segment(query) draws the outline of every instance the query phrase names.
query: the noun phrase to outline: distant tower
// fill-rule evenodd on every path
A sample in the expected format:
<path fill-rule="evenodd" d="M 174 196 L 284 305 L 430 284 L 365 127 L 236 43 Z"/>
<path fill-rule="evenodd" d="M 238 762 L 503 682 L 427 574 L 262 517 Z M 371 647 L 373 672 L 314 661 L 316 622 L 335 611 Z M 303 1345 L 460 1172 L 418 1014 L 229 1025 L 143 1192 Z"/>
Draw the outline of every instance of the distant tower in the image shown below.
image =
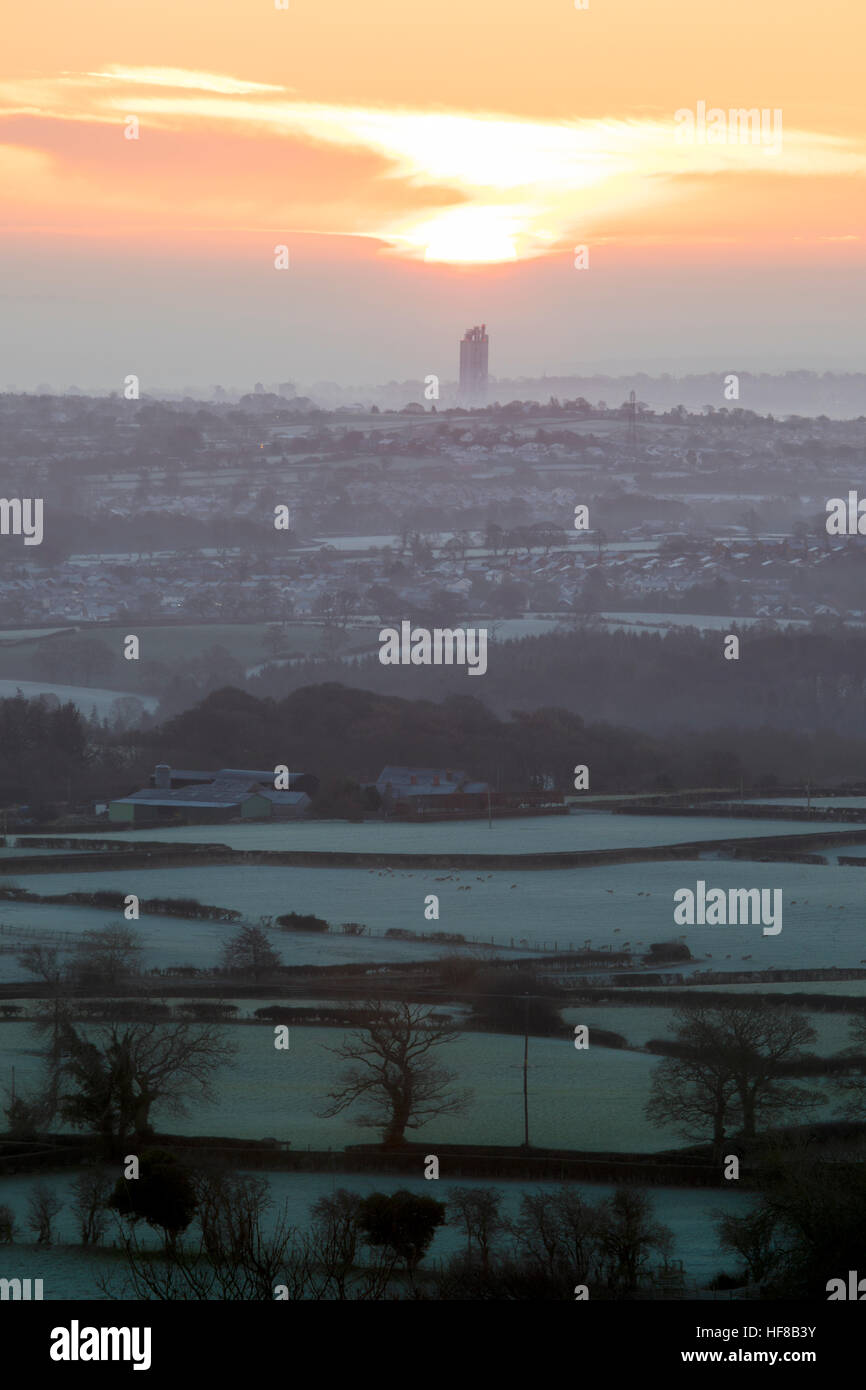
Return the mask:
<path fill-rule="evenodd" d="M 628 410 L 628 424 L 627 449 L 635 458 L 637 455 L 638 444 L 637 425 L 637 415 L 636 396 L 634 390 L 629 393 Z"/>
<path fill-rule="evenodd" d="M 488 337 L 486 333 L 486 325 L 469 328 L 460 343 L 460 397 L 466 404 L 483 404 L 486 399 L 488 382 Z"/>

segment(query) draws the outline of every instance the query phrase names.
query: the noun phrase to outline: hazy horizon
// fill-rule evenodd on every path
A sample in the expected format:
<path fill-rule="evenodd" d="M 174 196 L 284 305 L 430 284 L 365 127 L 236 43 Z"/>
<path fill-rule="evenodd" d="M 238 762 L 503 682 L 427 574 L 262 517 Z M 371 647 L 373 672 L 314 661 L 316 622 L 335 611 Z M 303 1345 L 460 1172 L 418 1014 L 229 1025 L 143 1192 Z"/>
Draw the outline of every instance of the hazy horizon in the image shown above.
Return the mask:
<path fill-rule="evenodd" d="M 458 340 L 467 326 L 484 320 L 491 330 L 490 369 L 495 378 L 642 371 L 856 369 L 862 361 L 866 115 L 846 98 L 859 78 L 863 17 L 833 0 L 818 13 L 803 0 L 786 5 L 784 21 L 736 0 L 715 18 L 680 0 L 649 11 L 636 0 L 578 10 L 564 0 L 541 0 L 529 9 L 510 0 L 445 0 L 432 11 L 407 10 L 398 0 L 371 0 L 362 13 L 347 0 L 246 13 L 240 31 L 233 4 L 150 5 L 147 25 L 105 0 L 87 0 L 83 14 L 57 5 L 16 14 L 0 65 L 0 164 L 7 196 L 0 295 L 5 321 L 0 382 L 29 390 L 44 382 L 104 390 L 135 372 L 144 391 L 262 380 L 371 385 L 396 379 L 456 376 Z M 753 110 L 768 117 L 762 125 L 681 141 L 680 116 L 702 107 L 726 118 Z M 574 268 L 577 246 L 587 247 L 588 268 Z M 289 268 L 274 268 L 279 246 L 287 247 Z"/>

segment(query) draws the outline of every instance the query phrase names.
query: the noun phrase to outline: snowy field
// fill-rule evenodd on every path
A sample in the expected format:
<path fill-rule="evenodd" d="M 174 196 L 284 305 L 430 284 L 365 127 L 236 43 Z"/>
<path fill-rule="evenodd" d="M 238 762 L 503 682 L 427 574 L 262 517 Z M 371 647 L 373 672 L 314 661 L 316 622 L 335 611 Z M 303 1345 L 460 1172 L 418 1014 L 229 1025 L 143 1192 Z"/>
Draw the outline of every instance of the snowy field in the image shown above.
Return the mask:
<path fill-rule="evenodd" d="M 463 947 L 425 941 L 404 941 L 385 939 L 381 929 L 375 936 L 349 937 L 342 934 L 334 918 L 334 930 L 320 934 L 269 930 L 270 941 L 284 965 L 337 965 L 346 964 L 427 961 L 447 955 L 477 955 L 481 948 L 471 943 Z M 2 903 L 0 907 L 0 981 L 15 982 L 33 978 L 17 961 L 22 948 L 37 944 L 56 946 L 72 952 L 86 933 L 122 922 L 121 914 L 95 908 Z M 237 925 L 160 916 L 142 916 L 136 924 L 124 923 L 135 929 L 144 949 L 143 970 L 191 965 L 203 970 L 220 965 L 223 946 L 237 932 Z M 513 958 L 523 952 L 506 948 L 484 948 L 484 959 Z M 413 922 L 412 930 L 436 928 L 436 922 Z"/>
<path fill-rule="evenodd" d="M 154 1108 L 154 1127 L 185 1134 L 210 1134 L 257 1139 L 273 1136 L 298 1148 L 338 1148 L 376 1138 L 377 1131 L 362 1129 L 345 1114 L 328 1119 L 319 1118 L 328 1090 L 335 1084 L 341 1065 L 329 1050 L 344 1038 L 344 1029 L 291 1027 L 289 1051 L 276 1051 L 272 1025 L 226 1029 L 238 1048 L 236 1060 L 219 1075 L 214 1104 L 195 1103 L 184 1118 Z M 672 1129 L 651 1127 L 642 1115 L 651 1071 L 659 1059 L 646 1054 L 598 1048 L 578 1052 L 568 1030 L 561 1039 L 530 1039 L 530 1132 L 534 1144 L 601 1151 L 659 1150 L 681 1146 L 685 1141 Z M 457 1073 L 456 1088 L 470 1087 L 475 1096 L 464 1115 L 443 1117 L 412 1133 L 420 1143 L 428 1136 L 448 1143 L 519 1144 L 523 1137 L 522 1078 L 523 1038 L 516 1035 L 466 1034 L 437 1051 L 437 1060 Z M 40 1070 L 39 1039 L 28 1024 L 4 1023 L 0 1025 L 0 1063 L 6 1076 L 11 1065 L 16 1067 L 16 1088 L 25 1093 L 35 1083 Z"/>
<path fill-rule="evenodd" d="M 70 1204 L 74 1174 L 67 1169 L 42 1173 L 41 1178 L 65 1204 L 56 1221 L 56 1243 L 51 1249 L 23 1243 L 0 1248 L 0 1277 L 43 1278 L 45 1300 L 106 1298 L 98 1285 L 99 1276 L 108 1277 L 117 1297 L 124 1297 L 123 1263 L 110 1251 L 70 1247 L 79 1238 Z M 750 1209 L 750 1197 L 728 1189 L 708 1191 L 683 1188 L 653 1188 L 650 1193 L 655 1217 L 671 1228 L 674 1234 L 673 1257 L 683 1260 L 688 1284 L 706 1282 L 721 1269 L 734 1271 L 737 1260 L 720 1249 L 713 1225 L 716 1212 L 739 1214 Z M 318 1199 L 342 1188 L 362 1194 L 403 1188 L 425 1196 L 431 1195 L 431 1184 L 423 1179 L 355 1174 L 270 1173 L 269 1178 L 274 1205 L 269 1214 L 271 1222 L 284 1204 L 290 1221 L 300 1230 L 307 1228 L 310 1210 Z M 24 1229 L 28 1195 L 38 1179 L 27 1174 L 4 1179 L 2 1199 L 10 1205 L 22 1230 L 19 1242 L 32 1239 Z M 428 1268 L 463 1249 L 464 1241 L 458 1229 L 449 1225 L 438 1229 L 421 1268 Z M 517 1214 L 522 1193 L 557 1189 L 560 1184 L 545 1182 L 522 1183 L 505 1181 L 497 1185 L 504 1194 L 501 1211 L 510 1217 Z M 482 1187 L 496 1185 L 468 1178 L 456 1183 L 443 1176 L 435 1185 L 435 1197 L 445 1202 L 453 1186 Z M 595 1205 L 614 1192 L 609 1184 L 571 1184 Z M 139 1238 L 143 1244 L 158 1244 L 158 1237 L 142 1224 Z M 117 1237 L 109 1226 L 106 1243 L 110 1246 Z"/>
<path fill-rule="evenodd" d="M 560 815 L 494 820 L 492 829 L 486 820 L 418 824 L 370 822 L 355 825 L 342 821 L 300 821 L 275 824 L 223 824 L 141 829 L 123 832 L 107 822 L 104 831 L 70 836 L 76 839 L 114 840 L 121 848 L 132 842 L 220 844 L 241 850 L 269 850 L 346 851 L 362 853 L 465 853 L 514 854 L 630 848 L 708 840 L 816 833 L 816 826 L 776 819 L 756 820 L 746 818 L 632 815 L 586 809 Z M 861 830 L 866 846 L 866 825 L 834 823 L 827 831 L 842 829 Z M 27 835 L 20 835 L 15 843 L 26 849 Z"/>
<path fill-rule="evenodd" d="M 272 1025 L 224 1029 L 238 1049 L 235 1061 L 219 1074 L 214 1103 L 194 1103 L 184 1118 L 155 1107 L 151 1115 L 155 1128 L 188 1135 L 209 1134 L 256 1139 L 275 1137 L 297 1148 L 340 1148 L 374 1138 L 378 1132 L 360 1128 L 346 1112 L 328 1119 L 319 1117 L 343 1064 L 328 1050 L 339 1044 L 346 1031 L 339 1028 L 291 1027 L 289 1051 L 276 1051 Z M 529 1039 L 529 1104 L 531 1140 L 535 1145 L 602 1151 L 654 1151 L 681 1147 L 688 1142 L 671 1127 L 650 1125 L 643 1114 L 652 1072 L 661 1059 L 651 1054 L 596 1047 L 574 1049 L 572 1028 L 565 1028 L 562 1039 Z M 519 1144 L 523 1137 L 522 1075 L 523 1041 L 521 1036 L 466 1033 L 437 1051 L 437 1061 L 456 1072 L 455 1089 L 468 1088 L 475 1094 L 465 1114 L 442 1117 L 413 1132 L 413 1139 L 468 1144 Z M 4 1022 L 0 1026 L 0 1067 L 16 1067 L 16 1087 L 25 1094 L 35 1084 L 40 1071 L 39 1040 L 30 1025 Z M 655 1035 L 665 1034 L 664 1017 L 658 1017 Z M 818 1115 L 828 1119 L 833 1108 L 829 1103 Z"/>
<path fill-rule="evenodd" d="M 866 958 L 862 879 L 855 869 L 843 873 L 821 865 L 703 860 L 630 864 L 550 871 L 512 869 L 494 873 L 278 867 L 249 865 L 115 870 L 87 873 L 87 887 L 151 897 L 194 896 L 204 902 L 238 910 L 247 920 L 294 911 L 321 915 L 335 927 L 348 921 L 364 923 L 376 933 L 397 927 L 422 932 L 437 928 L 508 951 L 524 942 L 535 948 L 628 947 L 641 954 L 654 942 L 682 939 L 703 968 L 736 969 L 745 962 L 749 969 L 856 967 Z M 698 878 L 710 888 L 781 888 L 783 907 L 782 933 L 765 937 L 760 925 L 682 927 L 673 923 L 674 891 L 685 886 L 694 891 Z M 201 967 L 213 966 L 231 927 L 218 924 L 143 916 L 138 925 L 147 946 L 146 967 L 190 961 Z M 328 935 L 275 931 L 272 937 L 286 965 L 408 958 L 402 942 Z M 0 922 L 82 933 L 118 915 L 84 908 L 38 907 L 5 903 L 0 906 Z M 19 885 L 47 895 L 81 889 L 81 875 L 68 873 L 15 874 Z M 440 916 L 437 923 L 424 921 L 425 897 L 431 893 L 440 897 Z M 447 948 L 421 944 L 411 946 L 414 957 L 442 954 Z"/>

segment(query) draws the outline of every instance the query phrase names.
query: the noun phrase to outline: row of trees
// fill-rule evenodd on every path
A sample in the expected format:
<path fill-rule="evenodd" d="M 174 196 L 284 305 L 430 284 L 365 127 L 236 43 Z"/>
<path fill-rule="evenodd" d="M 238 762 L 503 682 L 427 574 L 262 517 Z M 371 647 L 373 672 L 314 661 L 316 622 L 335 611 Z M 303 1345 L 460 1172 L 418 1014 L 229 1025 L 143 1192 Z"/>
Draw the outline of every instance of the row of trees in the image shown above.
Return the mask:
<path fill-rule="evenodd" d="M 76 994 L 83 988 L 101 987 L 134 977 L 139 967 L 141 942 L 132 930 L 122 925 L 87 934 L 68 963 L 54 946 L 36 945 L 22 953 L 21 962 L 42 983 L 44 996 L 37 1006 L 36 1032 L 48 1036 L 43 1051 L 43 1078 L 33 1094 L 10 1094 L 5 1109 L 9 1132 L 24 1137 L 44 1131 L 57 1117 L 71 1126 L 99 1135 L 106 1155 L 116 1156 L 129 1136 L 149 1133 L 152 1107 L 158 1102 L 170 1112 L 183 1114 L 191 1100 L 212 1098 L 214 1078 L 237 1051 L 217 1021 L 189 1022 L 147 1017 L 88 1027 L 74 1020 Z"/>
<path fill-rule="evenodd" d="M 80 1172 L 73 1183 L 71 1205 L 82 1245 L 98 1245 L 104 1239 L 109 1217 L 109 1201 L 112 1191 L 112 1181 L 105 1171 L 97 1167 L 87 1167 Z M 54 1222 L 63 1208 L 63 1202 L 46 1182 L 37 1182 L 29 1193 L 24 1226 L 36 1237 L 37 1244 L 52 1245 L 54 1237 Z M 13 1243 L 20 1234 L 12 1209 L 6 1203 L 0 1206 L 0 1245 Z"/>
<path fill-rule="evenodd" d="M 645 1281 L 655 1262 L 669 1263 L 673 1246 L 671 1231 L 655 1219 L 650 1200 L 640 1188 L 622 1187 L 595 1203 L 574 1185 L 522 1192 L 516 1212 L 503 1210 L 503 1191 L 487 1186 L 450 1186 L 446 1202 L 404 1190 L 366 1195 L 342 1189 L 315 1202 L 304 1232 L 290 1226 L 285 1209 L 276 1212 L 267 1180 L 219 1168 L 191 1170 L 166 1150 L 145 1150 L 137 1179 L 112 1179 L 102 1167 L 86 1167 L 74 1182 L 71 1205 L 82 1245 L 98 1245 L 104 1240 L 112 1213 L 123 1220 L 119 1230 L 133 1296 L 148 1298 L 274 1298 L 364 1299 L 409 1296 L 445 1299 L 571 1299 L 576 1285 L 585 1285 L 593 1297 L 628 1297 Z M 830 1279 L 847 1280 L 847 1271 L 858 1267 L 866 1218 L 866 1169 L 856 1154 L 839 1151 L 816 1158 L 805 1143 L 790 1143 L 769 1155 L 760 1172 L 758 1197 L 747 1212 L 717 1214 L 719 1244 L 739 1261 L 735 1273 L 716 1276 L 718 1286 L 741 1287 L 747 1283 L 766 1297 L 826 1299 Z M 39 1244 L 50 1245 L 62 1201 L 43 1181 L 30 1191 L 24 1224 Z M 446 1224 L 463 1233 L 464 1250 L 418 1278 L 436 1231 Z M 20 1234 L 10 1206 L 0 1206 L 0 1245 L 12 1243 Z M 158 1259 L 137 1234 L 141 1223 L 160 1233 L 163 1253 Z M 104 1291 L 118 1295 L 105 1279 Z"/>
<path fill-rule="evenodd" d="M 654 1071 L 646 1112 L 649 1119 L 659 1125 L 671 1124 L 685 1137 L 700 1141 L 711 1135 L 715 1159 L 721 1158 L 732 1133 L 747 1141 L 755 1140 L 759 1126 L 767 1127 L 790 1121 L 809 1112 L 824 1098 L 822 1092 L 796 1084 L 791 1078 L 805 1062 L 804 1045 L 814 1042 L 817 1034 L 806 1016 L 788 1007 L 740 1001 L 718 1005 L 688 1005 L 676 1011 L 672 1056 L 665 1058 Z M 842 1097 L 844 1114 L 855 1119 L 866 1119 L 866 1078 L 862 1070 L 866 1038 L 866 1017 L 852 1020 L 852 1045 L 847 1051 L 853 1073 L 833 1077 L 833 1086 Z"/>
<path fill-rule="evenodd" d="M 37 1027 L 51 1036 L 46 1051 L 46 1079 L 39 1096 L 13 1099 L 6 1111 L 15 1132 L 39 1131 L 52 1116 L 99 1134 L 109 1153 L 131 1135 L 147 1135 L 155 1103 L 182 1114 L 189 1099 L 210 1097 L 214 1077 L 236 1052 L 221 1026 L 226 1011 L 199 1009 L 190 1022 L 129 1011 L 124 1019 L 89 1028 L 73 1020 L 74 990 L 84 981 L 135 968 L 139 946 L 132 933 L 122 927 L 91 934 L 68 970 L 60 965 L 56 948 L 35 946 L 21 958 L 48 988 L 38 1008 Z M 817 1036 L 806 1015 L 783 1005 L 741 999 L 727 1003 L 688 1003 L 674 1013 L 674 1038 L 655 1044 L 669 1053 L 655 1068 L 645 1112 L 653 1124 L 673 1127 L 693 1142 L 711 1139 L 715 1161 L 720 1161 L 733 1137 L 750 1144 L 761 1130 L 791 1122 L 815 1109 L 826 1093 L 799 1083 L 801 1075 L 815 1072 L 815 1059 L 803 1051 Z M 402 1147 L 409 1131 L 465 1109 L 472 1093 L 456 1086 L 457 1072 L 438 1061 L 438 1051 L 461 1036 L 448 1017 L 421 1005 L 400 1001 L 370 1001 L 361 1025 L 328 1050 L 342 1063 L 321 1117 L 329 1118 L 352 1108 L 355 1123 L 380 1130 L 385 1147 Z M 496 1030 L 556 1035 L 562 1024 L 554 1001 L 536 993 L 521 993 L 496 969 L 479 972 L 472 995 L 478 1019 Z M 852 1021 L 852 1043 L 829 1079 L 847 1117 L 857 1120 L 866 1117 L 866 1018 Z M 245 927 L 224 948 L 227 967 L 248 969 L 257 979 L 279 962 L 261 928 Z"/>
<path fill-rule="evenodd" d="M 44 1052 L 45 1071 L 41 1088 L 31 1096 L 16 1094 L 5 1106 L 10 1133 L 23 1135 L 40 1133 L 56 1117 L 77 1128 L 99 1135 L 106 1155 L 117 1156 L 129 1139 L 151 1134 L 151 1113 L 157 1103 L 170 1113 L 185 1114 L 190 1102 L 213 1099 L 215 1079 L 237 1052 L 219 1020 L 196 1022 L 144 1018 L 88 1026 L 72 1020 L 73 1005 L 49 948 L 37 948 L 55 983 L 51 997 L 42 1002 L 36 1028 L 51 1035 Z M 438 1116 L 460 1112 L 468 1102 L 471 1093 L 452 1089 L 457 1073 L 436 1063 L 435 1050 L 460 1036 L 447 1020 L 428 1009 L 406 1003 L 386 1004 L 376 1001 L 367 1009 L 364 1026 L 330 1050 L 345 1064 L 322 1115 L 330 1118 L 360 1101 L 364 1107 L 356 1122 L 381 1129 L 385 1145 L 396 1148 L 405 1143 L 407 1129 L 417 1128 Z"/>
<path fill-rule="evenodd" d="M 268 1180 L 219 1169 L 195 1172 L 182 1166 L 169 1152 L 156 1150 L 143 1153 L 137 1180 L 119 1179 L 106 1205 L 128 1220 L 122 1238 L 133 1289 L 138 1297 L 273 1299 L 278 1288 L 289 1298 L 365 1299 L 400 1296 L 447 1298 L 572 1298 L 579 1283 L 610 1298 L 633 1294 L 654 1260 L 669 1259 L 674 1239 L 670 1230 L 655 1219 L 649 1197 L 640 1189 L 623 1187 L 594 1204 L 572 1186 L 523 1192 L 515 1215 L 503 1210 L 504 1193 L 492 1187 L 452 1187 L 445 1202 L 403 1189 L 362 1195 L 342 1188 L 312 1206 L 306 1231 L 291 1227 L 285 1208 L 274 1213 Z M 419 1279 L 419 1268 L 438 1229 L 447 1224 L 465 1237 L 465 1250 Z M 162 1234 L 164 1260 L 154 1261 L 136 1235 L 135 1226 L 142 1221 Z M 196 1223 L 191 1241 L 181 1239 Z"/>

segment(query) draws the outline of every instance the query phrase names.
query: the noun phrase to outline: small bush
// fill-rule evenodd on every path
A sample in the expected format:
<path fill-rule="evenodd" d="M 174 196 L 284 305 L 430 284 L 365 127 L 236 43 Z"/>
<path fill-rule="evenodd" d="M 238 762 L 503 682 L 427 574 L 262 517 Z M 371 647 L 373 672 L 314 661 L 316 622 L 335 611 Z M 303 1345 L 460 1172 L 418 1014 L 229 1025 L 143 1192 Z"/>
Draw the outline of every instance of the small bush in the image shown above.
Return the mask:
<path fill-rule="evenodd" d="M 329 930 L 329 922 L 313 914 L 302 914 L 291 912 L 277 917 L 277 925 L 284 929 L 313 932 L 325 932 Z"/>

